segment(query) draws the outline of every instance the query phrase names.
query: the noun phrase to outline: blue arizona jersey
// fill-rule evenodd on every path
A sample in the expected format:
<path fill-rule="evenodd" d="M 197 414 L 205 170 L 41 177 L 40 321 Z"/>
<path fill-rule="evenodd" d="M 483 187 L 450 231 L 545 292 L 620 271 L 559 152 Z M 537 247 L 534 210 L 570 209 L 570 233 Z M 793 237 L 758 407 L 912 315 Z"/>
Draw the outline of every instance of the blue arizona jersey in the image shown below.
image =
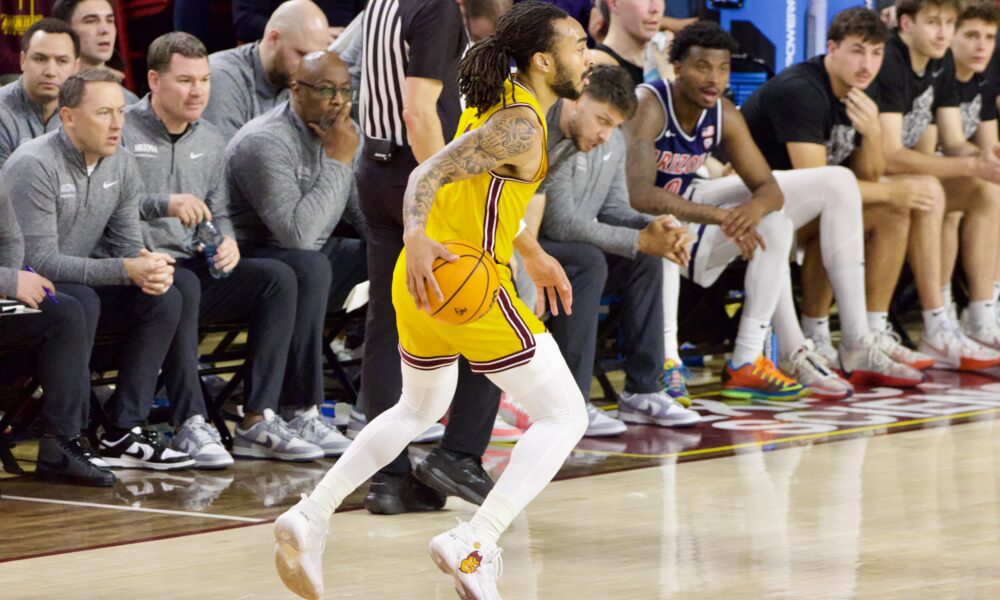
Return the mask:
<path fill-rule="evenodd" d="M 721 98 L 713 108 L 703 111 L 694 130 L 690 135 L 681 128 L 674 113 L 671 86 L 662 79 L 654 82 L 640 85 L 655 93 L 663 108 L 665 125 L 656 140 L 657 160 L 656 184 L 675 194 L 684 195 L 695 176 L 695 172 L 702 166 L 715 147 L 720 143 L 722 130 L 722 115 Z"/>

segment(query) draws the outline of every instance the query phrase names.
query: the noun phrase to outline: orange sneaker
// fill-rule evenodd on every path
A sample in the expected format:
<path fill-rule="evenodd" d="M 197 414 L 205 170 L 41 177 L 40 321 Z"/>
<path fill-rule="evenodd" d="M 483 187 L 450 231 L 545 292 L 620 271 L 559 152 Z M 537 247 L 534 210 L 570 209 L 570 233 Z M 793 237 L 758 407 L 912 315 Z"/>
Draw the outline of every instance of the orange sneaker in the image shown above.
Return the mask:
<path fill-rule="evenodd" d="M 754 363 L 749 363 L 737 369 L 732 365 L 731 361 L 727 361 L 722 376 L 723 387 L 721 393 L 723 397 L 741 399 L 790 400 L 795 400 L 809 393 L 810 389 L 803 386 L 794 379 L 784 374 L 768 359 L 764 355 L 760 355 Z"/>

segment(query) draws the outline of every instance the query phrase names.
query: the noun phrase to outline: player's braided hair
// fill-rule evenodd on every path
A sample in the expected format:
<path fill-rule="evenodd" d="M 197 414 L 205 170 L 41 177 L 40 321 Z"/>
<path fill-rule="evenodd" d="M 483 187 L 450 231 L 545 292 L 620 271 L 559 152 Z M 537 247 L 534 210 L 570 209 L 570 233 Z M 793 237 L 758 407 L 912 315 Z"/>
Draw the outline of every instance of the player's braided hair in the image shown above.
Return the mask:
<path fill-rule="evenodd" d="M 458 68 L 458 79 L 459 91 L 465 98 L 468 107 L 477 109 L 478 113 L 484 112 L 502 100 L 505 80 L 511 76 L 510 64 L 512 60 L 519 71 L 526 71 L 530 66 L 531 57 L 538 52 L 552 52 L 556 33 L 552 22 L 568 17 L 567 13 L 551 4 L 533 1 L 516 4 L 498 20 L 495 34 L 473 46 L 461 61 Z"/>

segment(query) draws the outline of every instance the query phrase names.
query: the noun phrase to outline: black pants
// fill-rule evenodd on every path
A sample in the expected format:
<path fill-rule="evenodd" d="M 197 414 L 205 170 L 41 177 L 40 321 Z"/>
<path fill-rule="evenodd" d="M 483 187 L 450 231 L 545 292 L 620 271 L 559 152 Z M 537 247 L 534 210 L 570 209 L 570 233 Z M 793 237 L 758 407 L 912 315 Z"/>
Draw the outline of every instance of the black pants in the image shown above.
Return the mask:
<path fill-rule="evenodd" d="M 88 355 L 94 340 L 94 332 L 105 334 L 123 334 L 125 338 L 118 363 L 118 379 L 115 391 L 106 407 L 111 424 L 117 428 L 130 429 L 145 422 L 151 409 L 159 371 L 178 326 L 182 305 L 181 293 L 173 287 L 161 296 L 147 295 L 135 286 L 112 286 L 92 287 L 81 284 L 56 282 L 58 291 L 76 298 L 83 307 L 90 337 L 87 341 Z M 84 402 L 82 423 L 86 423 L 89 404 Z"/>
<path fill-rule="evenodd" d="M 409 174 L 417 164 L 407 149 L 398 151 L 392 163 L 381 163 L 362 157 L 357 175 L 357 184 L 361 208 L 366 218 L 368 237 L 368 276 L 370 285 L 365 337 L 362 384 L 365 414 L 370 421 L 397 403 L 401 394 L 402 383 L 395 312 L 391 300 L 392 275 L 396 262 L 403 247 L 402 200 Z M 487 447 L 499 404 L 500 392 L 485 376 L 473 374 L 464 358 L 460 362 L 458 384 L 447 427 L 441 446 L 452 451 L 481 457 Z M 381 471 L 390 474 L 409 473 L 410 465 L 406 450 Z"/>
<path fill-rule="evenodd" d="M 573 289 L 573 314 L 549 318 L 547 324 L 585 398 L 589 398 L 595 355 L 598 324 L 597 316 L 601 297 L 605 294 L 619 295 L 622 301 L 621 322 L 624 344 L 626 382 L 625 391 L 633 393 L 647 393 L 661 390 L 659 379 L 664 358 L 662 292 L 662 259 L 640 254 L 634 259 L 607 254 L 592 244 L 541 240 L 542 247 L 561 263 L 569 278 Z"/>
<path fill-rule="evenodd" d="M 205 259 L 200 256 L 177 262 L 173 285 L 180 293 L 183 303 L 179 325 L 163 366 L 164 381 L 173 409 L 173 422 L 178 425 L 193 415 L 207 416 L 198 373 L 198 324 L 248 323 L 248 357 L 243 367 L 244 391 L 247 411 L 261 413 L 266 407 L 277 411 L 282 381 L 276 374 L 284 374 L 295 316 L 296 290 L 295 272 L 285 264 L 271 259 L 243 258 L 227 278 L 216 279 L 211 276 Z"/>
<path fill-rule="evenodd" d="M 358 239 L 330 238 L 320 251 L 265 247 L 248 249 L 247 254 L 255 257 L 277 260 L 291 268 L 295 276 L 297 292 L 295 302 L 294 321 L 286 368 L 284 374 L 282 406 L 320 406 L 324 399 L 323 364 L 323 327 L 328 308 L 337 309 L 341 306 L 352 288 L 365 279 L 365 257 L 364 242 Z"/>
<path fill-rule="evenodd" d="M 42 427 L 45 434 L 71 437 L 79 435 L 85 424 L 82 419 L 89 401 L 90 381 L 88 362 L 91 348 L 87 341 L 93 339 L 82 305 L 78 300 L 61 292 L 61 285 L 56 292 L 57 304 L 46 298 L 40 306 L 42 312 L 38 314 L 0 317 L 0 349 L 26 345 L 37 350 L 36 372 L 44 391 L 44 403 L 42 409 Z"/>

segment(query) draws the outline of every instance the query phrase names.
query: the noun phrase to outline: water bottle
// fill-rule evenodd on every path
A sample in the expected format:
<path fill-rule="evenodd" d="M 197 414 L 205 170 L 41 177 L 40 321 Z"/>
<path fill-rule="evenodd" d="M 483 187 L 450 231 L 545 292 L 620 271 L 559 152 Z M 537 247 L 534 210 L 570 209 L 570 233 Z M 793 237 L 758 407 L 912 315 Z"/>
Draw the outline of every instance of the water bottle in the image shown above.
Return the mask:
<path fill-rule="evenodd" d="M 204 255 L 209 267 L 210 274 L 213 278 L 220 279 L 228 277 L 228 273 L 216 267 L 213 259 L 217 251 L 218 246 L 223 242 L 223 237 L 221 233 L 210 220 L 205 220 L 198 226 L 197 231 L 196 239 L 202 246 Z"/>

